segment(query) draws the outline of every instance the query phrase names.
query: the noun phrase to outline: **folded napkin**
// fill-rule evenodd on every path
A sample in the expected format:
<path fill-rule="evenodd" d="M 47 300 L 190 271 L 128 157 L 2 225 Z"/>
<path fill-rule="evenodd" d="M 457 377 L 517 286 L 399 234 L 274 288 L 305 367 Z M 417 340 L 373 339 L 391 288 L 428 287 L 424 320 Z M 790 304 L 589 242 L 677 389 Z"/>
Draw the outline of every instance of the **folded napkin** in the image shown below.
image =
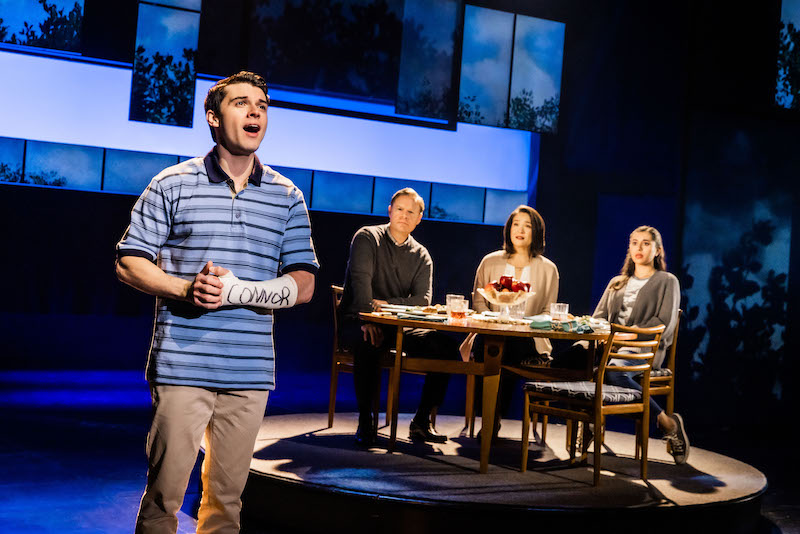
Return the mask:
<path fill-rule="evenodd" d="M 551 326 L 553 330 L 558 331 L 581 333 L 590 333 L 594 332 L 593 328 L 586 323 L 576 320 L 570 321 L 553 321 Z"/>
<path fill-rule="evenodd" d="M 534 329 L 543 329 L 547 330 L 551 329 L 551 316 L 548 314 L 541 314 L 533 316 L 529 316 L 522 318 L 530 322 L 530 327 Z"/>

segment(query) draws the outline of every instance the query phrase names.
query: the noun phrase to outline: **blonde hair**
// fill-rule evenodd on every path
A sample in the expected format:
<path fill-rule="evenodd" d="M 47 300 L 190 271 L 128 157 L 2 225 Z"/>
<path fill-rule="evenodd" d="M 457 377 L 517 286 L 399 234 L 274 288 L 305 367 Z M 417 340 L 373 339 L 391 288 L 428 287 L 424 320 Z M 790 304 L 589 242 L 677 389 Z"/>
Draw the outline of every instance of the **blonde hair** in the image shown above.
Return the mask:
<path fill-rule="evenodd" d="M 410 196 L 420 209 L 420 212 L 424 214 L 425 210 L 425 204 L 424 200 L 412 187 L 407 187 L 402 189 L 395 192 L 390 201 L 390 205 L 393 205 L 396 199 L 401 196 Z"/>

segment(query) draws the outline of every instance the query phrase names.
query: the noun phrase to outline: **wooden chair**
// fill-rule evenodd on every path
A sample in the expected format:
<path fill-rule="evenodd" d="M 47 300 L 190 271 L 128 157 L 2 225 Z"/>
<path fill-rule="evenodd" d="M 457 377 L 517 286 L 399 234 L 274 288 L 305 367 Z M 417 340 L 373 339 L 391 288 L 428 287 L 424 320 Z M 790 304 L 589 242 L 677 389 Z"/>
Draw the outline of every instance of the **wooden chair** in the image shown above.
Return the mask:
<path fill-rule="evenodd" d="M 400 378 L 403 373 L 412 374 L 442 373 L 453 374 L 461 374 L 466 375 L 465 426 L 469 431 L 469 436 L 474 437 L 474 430 L 475 412 L 474 408 L 476 376 L 483 373 L 483 364 L 475 362 L 472 357 L 468 363 L 460 360 L 447 360 L 418 357 L 408 357 L 404 350 L 399 358 L 394 363 L 394 369 L 390 376 L 387 406 L 387 423 L 391 428 L 390 440 L 391 444 L 389 450 L 393 450 L 397 429 L 397 410 L 399 403 Z M 435 425 L 437 413 L 435 406 L 430 415 L 431 423 Z M 397 350 L 393 348 L 390 352 L 391 357 L 395 358 Z M 401 332 L 397 332 L 398 340 L 402 338 Z"/>
<path fill-rule="evenodd" d="M 676 321 L 673 339 L 671 345 L 667 351 L 666 357 L 660 369 L 653 369 L 650 375 L 650 395 L 666 395 L 666 401 L 665 412 L 669 415 L 674 413 L 676 362 L 676 354 L 678 335 L 682 312 L 679 308 Z"/>
<path fill-rule="evenodd" d="M 677 315 L 672 343 L 667 351 L 665 360 L 660 368 L 656 369 L 652 369 L 650 376 L 650 396 L 666 396 L 666 404 L 664 410 L 667 415 L 672 415 L 674 412 L 675 388 L 676 364 L 676 351 L 682 310 L 679 309 Z M 636 458 L 639 459 L 639 451 L 637 447 Z M 637 435 L 640 430 L 637 424 Z"/>
<path fill-rule="evenodd" d="M 650 396 L 667 396 L 665 411 L 668 415 L 674 414 L 674 407 L 675 389 L 674 391 L 676 368 L 676 352 L 678 335 L 680 324 L 681 316 L 683 312 L 680 308 L 677 315 L 673 340 L 665 359 L 660 368 L 652 368 L 650 376 Z M 541 442 L 546 443 L 548 417 L 545 415 L 542 420 L 542 425 Z M 526 376 L 525 370 L 518 367 L 503 366 L 506 368 L 522 376 Z M 533 419 L 532 424 L 534 431 L 538 422 L 537 419 Z M 639 451 L 637 447 L 636 456 L 637 460 L 639 457 Z M 637 425 L 637 433 L 640 431 Z M 642 380 L 640 375 L 637 379 Z"/>
<path fill-rule="evenodd" d="M 403 352 L 400 369 L 401 373 L 424 375 L 430 372 L 440 372 L 452 374 L 466 374 L 465 428 L 469 431 L 470 438 L 474 436 L 475 413 L 474 406 L 476 364 L 473 360 L 467 364 L 458 360 L 444 360 L 421 358 L 410 358 Z M 435 406 L 431 414 L 431 424 L 435 425 L 437 413 Z M 390 424 L 390 411 L 387 404 L 387 425 Z M 394 349 L 391 352 L 392 357 L 397 353 Z"/>
<path fill-rule="evenodd" d="M 333 427 L 338 381 L 338 374 L 342 372 L 353 372 L 354 362 L 354 356 L 350 351 L 340 347 L 338 334 L 339 310 L 343 294 L 343 287 L 331 284 L 333 311 L 333 322 L 334 326 L 332 359 L 331 364 L 331 378 L 329 399 L 328 428 Z M 389 369 L 390 375 L 393 371 L 394 361 L 394 355 L 387 353 L 381 356 L 381 367 Z M 393 400 L 391 389 L 392 379 L 389 379 L 389 391 L 387 395 L 386 424 L 388 425 L 390 416 L 392 412 L 391 404 Z M 375 384 L 378 389 L 375 396 L 376 404 L 373 409 L 374 417 L 373 423 L 376 429 L 378 425 L 377 416 L 378 412 L 380 381 Z"/>
<path fill-rule="evenodd" d="M 463 362 L 450 362 L 436 359 L 416 358 L 408 358 L 403 351 L 399 373 L 422 374 L 429 372 L 447 372 L 467 375 L 466 393 L 465 426 L 468 426 L 472 437 L 474 428 L 474 410 L 475 372 L 474 364 L 466 373 L 463 369 Z M 334 327 L 333 347 L 331 369 L 331 381 L 329 397 L 328 428 L 332 428 L 334 417 L 339 372 L 353 372 L 353 354 L 339 346 L 338 325 L 339 316 L 338 312 L 343 295 L 343 286 L 331 285 L 333 307 Z M 392 393 L 394 381 L 392 377 L 395 372 L 395 357 L 396 351 L 393 347 L 382 356 L 381 367 L 389 369 L 389 377 L 387 391 L 387 405 L 385 415 L 386 425 L 390 425 L 396 395 Z M 378 404 L 380 395 L 375 392 L 376 405 L 373 409 L 375 416 L 373 423 L 377 429 L 377 414 L 379 410 Z M 435 407 L 431 415 L 431 421 L 434 425 L 437 414 Z M 380 389 L 380 382 L 375 386 Z"/>
<path fill-rule="evenodd" d="M 639 328 L 612 324 L 610 333 L 604 347 L 599 366 L 595 372 L 593 381 L 576 381 L 554 382 L 537 381 L 527 382 L 525 386 L 522 432 L 522 447 L 521 472 L 527 471 L 529 433 L 532 414 L 562 417 L 569 421 L 583 422 L 585 444 L 588 424 L 594 424 L 594 485 L 599 485 L 600 479 L 602 449 L 606 416 L 619 414 L 633 417 L 645 423 L 649 421 L 650 374 L 653 359 L 665 327 Z M 642 391 L 604 384 L 606 372 L 629 372 L 644 373 Z M 641 432 L 637 437 L 637 447 L 641 449 L 640 470 L 642 480 L 647 480 L 647 452 L 649 424 L 641 424 Z M 575 461 L 577 424 L 569 424 L 569 450 L 571 463 Z M 640 361 L 635 365 L 613 366 L 607 365 L 612 358 Z M 637 340 L 618 339 L 614 336 L 621 332 L 636 334 Z M 621 349 L 631 349 L 642 352 L 620 353 Z"/>

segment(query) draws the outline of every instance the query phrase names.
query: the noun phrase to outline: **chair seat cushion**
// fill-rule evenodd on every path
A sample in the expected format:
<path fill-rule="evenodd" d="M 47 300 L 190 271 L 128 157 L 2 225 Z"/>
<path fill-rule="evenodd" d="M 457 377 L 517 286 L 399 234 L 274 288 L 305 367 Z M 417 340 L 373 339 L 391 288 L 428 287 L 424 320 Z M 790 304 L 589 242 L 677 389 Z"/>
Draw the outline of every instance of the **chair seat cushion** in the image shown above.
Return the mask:
<path fill-rule="evenodd" d="M 545 393 L 566 398 L 580 399 L 589 401 L 594 399 L 596 386 L 595 382 L 589 381 L 551 382 L 530 381 L 525 384 L 524 389 L 527 391 Z M 605 384 L 603 384 L 603 404 L 619 404 L 640 401 L 642 397 L 641 391 L 634 389 Z"/>
<path fill-rule="evenodd" d="M 655 369 L 655 368 L 651 370 L 651 378 L 654 377 L 663 377 L 672 376 L 672 372 L 671 369 L 667 368 L 661 368 Z"/>

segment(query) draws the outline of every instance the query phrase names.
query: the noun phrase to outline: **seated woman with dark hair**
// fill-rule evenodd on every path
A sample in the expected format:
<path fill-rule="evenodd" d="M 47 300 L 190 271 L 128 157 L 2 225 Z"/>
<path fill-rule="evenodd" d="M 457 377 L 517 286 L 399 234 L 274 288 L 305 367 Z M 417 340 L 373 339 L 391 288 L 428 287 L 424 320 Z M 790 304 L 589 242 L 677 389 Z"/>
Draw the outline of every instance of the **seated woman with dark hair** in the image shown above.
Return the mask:
<path fill-rule="evenodd" d="M 640 226 L 630 234 L 628 250 L 621 272 L 610 281 L 593 315 L 617 324 L 640 327 L 667 325 L 653 361 L 653 368 L 660 368 L 665 358 L 667 348 L 671 345 L 674 338 L 680 298 L 680 288 L 678 279 L 667 271 L 666 259 L 661 235 L 657 229 L 649 226 Z M 662 432 L 667 443 L 667 449 L 678 464 L 686 463 L 690 446 L 682 418 L 678 413 L 667 415 L 651 396 L 650 401 L 650 412 Z M 608 382 L 614 385 L 641 390 L 641 386 L 632 373 L 607 373 Z M 557 355 L 552 365 L 559 366 L 576 353 L 572 350 L 562 355 Z M 626 360 L 612 359 L 610 365 L 626 365 Z M 576 344 L 574 349 L 581 351 L 581 344 Z"/>
<path fill-rule="evenodd" d="M 505 224 L 503 249 L 490 253 L 482 259 L 476 273 L 473 290 L 473 307 L 476 312 L 497 311 L 496 306 L 490 303 L 476 291 L 504 275 L 532 284 L 530 290 L 535 293 L 524 302 L 522 314 L 527 316 L 549 312 L 549 304 L 557 301 L 559 274 L 556 265 L 542 255 L 545 244 L 545 224 L 540 214 L 530 206 L 521 205 L 510 214 Z M 520 338 L 514 337 L 506 340 L 503 358 L 503 363 L 518 364 L 524 361 L 549 360 L 552 347 L 548 338 Z M 499 426 L 500 418 L 507 413 L 510 405 L 516 376 L 505 372 L 501 377 L 498 415 L 495 422 L 495 434 Z M 461 346 L 462 358 L 470 352 L 476 335 L 471 333 Z M 479 341 L 475 349 L 475 356 L 480 362 L 483 357 L 482 343 Z"/>

